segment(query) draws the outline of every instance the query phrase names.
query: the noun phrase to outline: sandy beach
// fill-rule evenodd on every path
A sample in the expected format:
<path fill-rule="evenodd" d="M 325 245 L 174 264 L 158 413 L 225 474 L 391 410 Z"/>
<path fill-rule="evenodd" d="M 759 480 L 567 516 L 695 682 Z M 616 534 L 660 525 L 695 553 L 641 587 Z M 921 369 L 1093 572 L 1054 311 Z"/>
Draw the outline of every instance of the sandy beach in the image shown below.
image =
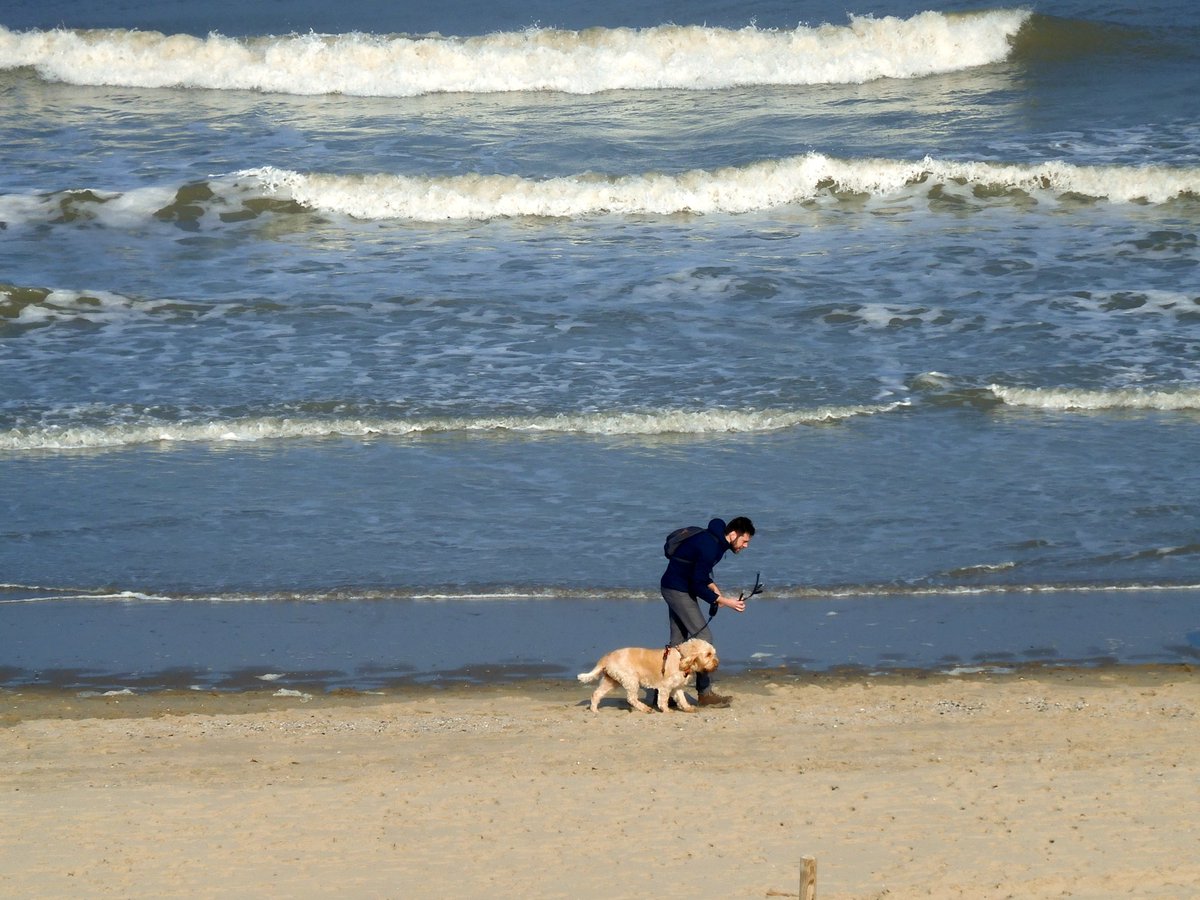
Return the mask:
<path fill-rule="evenodd" d="M 798 897 L 801 858 L 816 858 L 818 898 L 1193 897 L 1200 895 L 1199 676 L 1192 667 L 1118 668 L 958 676 L 758 673 L 720 681 L 737 699 L 732 709 L 649 715 L 628 712 L 623 699 L 609 698 L 595 716 L 587 710 L 588 687 L 563 681 L 409 689 L 384 695 L 189 692 L 97 697 L 13 691 L 0 696 L 0 751 L 5 814 L 0 820 L 0 894 L 12 897 L 320 897 Z"/>

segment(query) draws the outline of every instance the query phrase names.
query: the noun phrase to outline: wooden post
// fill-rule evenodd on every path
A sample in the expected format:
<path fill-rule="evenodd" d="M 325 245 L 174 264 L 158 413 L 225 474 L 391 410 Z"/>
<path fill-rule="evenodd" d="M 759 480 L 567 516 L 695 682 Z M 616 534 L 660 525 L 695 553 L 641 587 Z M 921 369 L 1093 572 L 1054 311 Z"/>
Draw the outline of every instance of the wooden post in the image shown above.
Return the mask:
<path fill-rule="evenodd" d="M 816 873 L 817 865 L 814 857 L 804 856 L 802 860 L 799 900 L 815 900 L 816 894 Z"/>

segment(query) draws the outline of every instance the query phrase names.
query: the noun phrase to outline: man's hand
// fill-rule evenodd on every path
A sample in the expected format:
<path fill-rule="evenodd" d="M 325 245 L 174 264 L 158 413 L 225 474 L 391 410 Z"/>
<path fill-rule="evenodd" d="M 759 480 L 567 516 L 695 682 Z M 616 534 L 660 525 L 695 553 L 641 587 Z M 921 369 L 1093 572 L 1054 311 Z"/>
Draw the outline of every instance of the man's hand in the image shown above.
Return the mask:
<path fill-rule="evenodd" d="M 741 596 L 735 598 L 724 595 L 719 595 L 717 601 L 717 605 L 727 607 L 739 612 L 744 612 L 746 608 L 745 600 Z"/>

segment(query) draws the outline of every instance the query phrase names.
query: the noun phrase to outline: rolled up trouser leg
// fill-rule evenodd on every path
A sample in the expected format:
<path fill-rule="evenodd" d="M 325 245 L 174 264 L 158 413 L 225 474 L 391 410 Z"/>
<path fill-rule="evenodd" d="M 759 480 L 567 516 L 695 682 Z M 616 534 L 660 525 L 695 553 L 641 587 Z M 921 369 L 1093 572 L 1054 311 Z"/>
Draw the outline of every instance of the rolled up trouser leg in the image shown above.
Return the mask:
<path fill-rule="evenodd" d="M 692 638 L 700 638 L 712 643 L 712 635 L 697 600 L 686 593 L 664 588 L 661 593 L 669 608 L 670 642 L 673 646 Z M 697 673 L 696 678 L 697 691 L 702 693 L 711 689 L 711 679 L 708 673 Z"/>

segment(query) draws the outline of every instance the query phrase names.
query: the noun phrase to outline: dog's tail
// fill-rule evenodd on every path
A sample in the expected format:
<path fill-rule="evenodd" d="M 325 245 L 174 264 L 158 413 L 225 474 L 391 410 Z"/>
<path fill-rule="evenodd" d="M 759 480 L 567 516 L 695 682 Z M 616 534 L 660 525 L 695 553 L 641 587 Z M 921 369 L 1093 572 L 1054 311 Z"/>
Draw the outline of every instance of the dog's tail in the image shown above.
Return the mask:
<path fill-rule="evenodd" d="M 590 671 L 585 673 L 580 673 L 577 677 L 580 682 L 586 683 L 595 681 L 603 671 L 604 669 L 603 665 L 597 664 L 597 666 Z"/>

